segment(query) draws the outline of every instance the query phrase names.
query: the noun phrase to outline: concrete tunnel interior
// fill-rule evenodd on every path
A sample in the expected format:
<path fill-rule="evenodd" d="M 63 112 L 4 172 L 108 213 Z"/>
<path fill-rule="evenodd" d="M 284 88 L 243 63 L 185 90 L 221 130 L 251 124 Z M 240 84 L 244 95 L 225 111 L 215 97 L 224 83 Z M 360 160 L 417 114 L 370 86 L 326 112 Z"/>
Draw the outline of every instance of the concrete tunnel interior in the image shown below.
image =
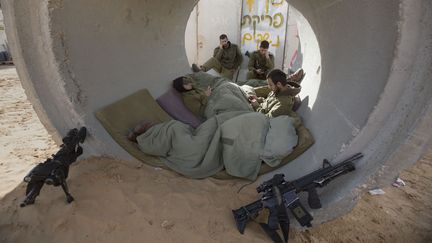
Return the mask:
<path fill-rule="evenodd" d="M 315 144 L 297 159 L 283 167 L 259 178 L 260 181 L 270 178 L 274 173 L 284 173 L 289 181 L 319 168 L 324 158 L 337 161 L 360 151 L 366 156 L 357 164 L 357 170 L 332 183 L 320 192 L 324 208 L 314 212 L 315 222 L 323 222 L 349 211 L 354 205 L 358 190 L 362 185 L 377 186 L 390 181 L 401 170 L 416 161 L 430 143 L 432 131 L 431 123 L 432 61 L 432 31 L 427 24 L 432 22 L 432 2 L 425 0 L 416 1 L 402 0 L 365 1 L 349 0 L 293 0 L 288 3 L 305 17 L 298 20 L 301 26 L 311 26 L 299 29 L 304 50 L 303 67 L 307 74 L 302 84 L 304 100 L 299 112 L 315 139 Z M 85 146 L 87 155 L 106 155 L 129 160 L 133 158 L 114 141 L 94 116 L 95 111 L 140 89 L 147 88 L 155 98 L 168 88 L 172 79 L 191 71 L 185 51 L 185 29 L 190 14 L 195 4 L 196 0 L 139 1 L 131 0 L 106 2 L 101 0 L 89 1 L 80 0 L 26 1 L 1 0 L 7 35 L 13 57 L 24 88 L 39 117 L 49 132 L 58 138 L 70 127 L 87 126 L 90 134 Z"/>

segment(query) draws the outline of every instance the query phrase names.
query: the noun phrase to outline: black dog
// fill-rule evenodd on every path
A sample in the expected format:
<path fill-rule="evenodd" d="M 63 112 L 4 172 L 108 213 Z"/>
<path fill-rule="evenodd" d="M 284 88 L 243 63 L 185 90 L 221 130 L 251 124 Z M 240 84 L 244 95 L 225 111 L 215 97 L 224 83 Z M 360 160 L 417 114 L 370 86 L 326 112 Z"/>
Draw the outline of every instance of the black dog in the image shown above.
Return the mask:
<path fill-rule="evenodd" d="M 84 142 L 87 134 L 87 130 L 84 126 L 79 129 L 75 128 L 70 130 L 64 138 L 62 139 L 63 143 L 60 147 L 60 150 L 50 158 L 34 167 L 23 180 L 28 183 L 26 190 L 26 199 L 20 204 L 21 208 L 34 203 L 36 198 L 39 194 L 41 189 L 45 183 L 49 185 L 58 186 L 60 185 L 65 193 L 68 203 L 72 202 L 74 199 L 69 192 L 66 179 L 68 177 L 69 167 L 83 152 L 82 148 L 79 144 Z"/>

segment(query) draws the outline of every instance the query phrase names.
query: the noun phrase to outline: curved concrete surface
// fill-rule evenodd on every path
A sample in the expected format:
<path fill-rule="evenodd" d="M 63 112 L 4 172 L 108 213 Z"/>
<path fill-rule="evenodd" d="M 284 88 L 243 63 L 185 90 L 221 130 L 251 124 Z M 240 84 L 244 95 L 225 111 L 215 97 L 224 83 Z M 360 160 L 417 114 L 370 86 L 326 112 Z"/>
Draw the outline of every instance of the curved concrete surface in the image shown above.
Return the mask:
<path fill-rule="evenodd" d="M 294 0 L 289 3 L 306 17 L 299 22 L 303 54 L 303 63 L 307 76 L 303 82 L 305 99 L 300 112 L 316 140 L 316 144 L 298 159 L 276 172 L 285 172 L 290 180 L 320 167 L 322 158 L 335 159 L 344 158 L 356 152 L 362 152 L 366 155 L 358 164 L 358 170 L 329 185 L 321 193 L 325 209 L 314 211 L 315 222 L 325 221 L 350 210 L 354 203 L 359 187 L 365 184 L 371 187 L 388 183 L 400 170 L 416 161 L 430 143 L 432 132 L 432 81 L 432 27 L 432 0 L 387 0 Z M 129 155 L 113 141 L 93 115 L 94 111 L 146 86 L 156 98 L 166 89 L 173 78 L 189 71 L 184 44 L 184 36 L 187 20 L 196 0 L 137 1 L 133 0 L 116 1 L 56 0 L 33 1 L 29 0 L 2 0 L 6 29 L 12 53 L 25 89 L 43 123 L 52 134 L 65 131 L 71 127 L 86 125 L 91 134 L 86 146 L 89 155 L 110 155 L 118 158 L 131 159 Z M 302 21 L 308 21 L 313 30 L 301 29 Z M 308 95 L 308 90 L 317 90 Z M 272 176 L 267 174 L 261 180 Z"/>

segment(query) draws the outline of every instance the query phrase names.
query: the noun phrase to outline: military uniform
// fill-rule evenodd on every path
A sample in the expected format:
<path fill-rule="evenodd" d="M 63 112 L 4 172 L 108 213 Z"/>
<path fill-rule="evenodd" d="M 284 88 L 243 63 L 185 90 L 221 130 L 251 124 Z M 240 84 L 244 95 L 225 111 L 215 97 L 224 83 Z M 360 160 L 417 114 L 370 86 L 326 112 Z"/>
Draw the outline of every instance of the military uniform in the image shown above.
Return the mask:
<path fill-rule="evenodd" d="M 269 53 L 269 58 L 266 58 L 266 56 L 264 56 L 258 51 L 254 51 L 250 56 L 248 66 L 249 71 L 247 74 L 247 80 L 254 79 L 264 79 L 265 81 L 267 73 L 274 68 L 274 55 L 271 53 Z M 261 74 L 256 73 L 256 69 L 257 70 L 260 69 L 264 71 L 264 72 L 265 73 Z"/>
<path fill-rule="evenodd" d="M 197 117 L 204 118 L 204 112 L 207 105 L 208 98 L 206 94 L 202 88 L 206 88 L 211 85 L 212 81 L 215 77 L 215 76 L 210 75 L 203 72 L 198 72 L 200 73 L 196 73 L 184 76 L 186 80 L 183 80 L 183 83 L 187 82 L 188 83 L 192 83 L 192 89 L 181 93 L 182 100 L 186 107 Z M 201 80 L 208 80 L 206 87 L 198 87 L 195 80 L 197 78 Z"/>
<path fill-rule="evenodd" d="M 181 93 L 182 97 L 182 99 L 186 107 L 195 115 L 199 117 L 204 118 L 204 114 L 205 108 L 207 104 L 208 98 L 205 93 L 205 92 L 200 89 L 195 88 L 191 90 L 186 92 Z"/>
<path fill-rule="evenodd" d="M 293 96 L 289 95 L 287 91 L 281 91 L 278 93 L 270 92 L 267 98 L 262 101 L 257 108 L 256 111 L 264 114 L 269 117 L 275 117 L 283 115 L 287 115 L 293 118 L 293 123 L 296 128 L 301 124 L 301 118 L 297 113 L 293 111 L 293 106 L 295 100 Z"/>
<path fill-rule="evenodd" d="M 235 70 L 241 65 L 243 58 L 240 50 L 238 46 L 229 42 L 229 46 L 226 48 L 222 48 L 218 47 L 214 49 L 214 53 L 212 58 L 211 58 L 201 66 L 202 71 L 206 72 L 212 69 L 220 73 L 222 77 L 225 77 L 232 80 Z"/>

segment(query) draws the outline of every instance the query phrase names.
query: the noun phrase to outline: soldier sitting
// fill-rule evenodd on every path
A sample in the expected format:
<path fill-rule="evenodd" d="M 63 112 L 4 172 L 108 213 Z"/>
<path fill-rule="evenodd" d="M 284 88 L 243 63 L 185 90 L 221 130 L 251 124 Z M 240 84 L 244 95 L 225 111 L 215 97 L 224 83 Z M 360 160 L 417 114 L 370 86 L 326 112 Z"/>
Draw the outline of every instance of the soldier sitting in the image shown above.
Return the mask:
<path fill-rule="evenodd" d="M 268 51 L 269 47 L 269 42 L 265 40 L 260 43 L 260 47 L 259 50 L 253 52 L 250 56 L 248 67 L 249 70 L 247 74 L 247 80 L 254 79 L 260 79 L 265 80 L 268 73 L 268 72 L 274 68 L 274 55 Z"/>
<path fill-rule="evenodd" d="M 195 64 L 192 65 L 192 70 L 195 72 L 203 71 L 206 72 L 212 69 L 218 72 L 221 76 L 232 80 L 235 72 L 241 64 L 243 59 L 241 52 L 239 48 L 236 44 L 231 43 L 228 39 L 227 35 L 223 34 L 219 37 L 220 41 L 220 45 L 214 49 L 214 54 L 209 60 L 199 67 Z"/>
<path fill-rule="evenodd" d="M 299 70 L 292 75 L 287 79 L 286 74 L 282 71 L 278 69 L 274 69 L 268 73 L 267 78 L 268 87 L 270 90 L 270 92 L 266 98 L 254 96 L 247 97 L 255 111 L 260 112 L 264 114 L 269 117 L 276 117 L 282 115 L 287 115 L 294 119 L 294 126 L 296 127 L 301 124 L 301 118 L 293 109 L 294 104 L 295 100 L 295 96 L 300 92 L 300 86 L 297 82 L 304 77 L 304 73 L 302 69 Z"/>

